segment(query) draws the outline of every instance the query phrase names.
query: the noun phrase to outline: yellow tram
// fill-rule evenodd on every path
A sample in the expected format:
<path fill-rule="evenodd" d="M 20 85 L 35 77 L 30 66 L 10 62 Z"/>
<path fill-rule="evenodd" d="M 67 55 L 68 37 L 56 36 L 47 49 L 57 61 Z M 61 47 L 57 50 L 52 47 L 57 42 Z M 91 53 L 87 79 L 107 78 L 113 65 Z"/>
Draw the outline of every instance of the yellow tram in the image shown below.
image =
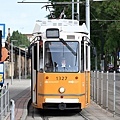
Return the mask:
<path fill-rule="evenodd" d="M 88 105 L 90 104 L 90 49 L 88 35 L 88 31 L 85 24 L 81 25 L 79 25 L 79 21 L 75 20 L 63 19 L 51 19 L 49 20 L 44 20 L 39 23 L 39 25 L 40 29 L 34 34 L 34 38 L 30 45 L 31 57 L 31 69 L 32 73 L 31 80 L 31 93 L 32 103 L 33 107 L 37 108 L 46 109 L 56 109 L 65 110 L 69 109 L 80 110 L 84 108 Z"/>

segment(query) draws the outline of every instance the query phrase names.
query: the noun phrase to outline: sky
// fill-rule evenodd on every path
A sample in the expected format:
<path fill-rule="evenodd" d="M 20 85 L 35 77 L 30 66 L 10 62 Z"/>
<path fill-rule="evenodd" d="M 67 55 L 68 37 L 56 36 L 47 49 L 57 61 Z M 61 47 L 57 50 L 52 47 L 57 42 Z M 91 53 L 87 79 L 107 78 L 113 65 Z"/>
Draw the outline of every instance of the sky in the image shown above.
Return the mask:
<path fill-rule="evenodd" d="M 10 32 L 12 35 L 12 32 L 17 30 L 23 34 L 31 34 L 33 31 L 36 21 L 37 20 L 41 20 L 46 18 L 47 19 L 46 17 L 49 13 L 48 9 L 46 12 L 46 8 L 42 8 L 42 9 L 40 8 L 47 4 L 43 3 L 17 3 L 20 2 L 24 1 L 22 0 L 0 0 L 0 24 L 5 24 L 5 37 L 7 37 L 8 33 L 8 28 L 10 28 Z M 26 2 L 35 1 L 46 2 L 49 0 L 23 0 Z M 3 25 L 2 28 L 0 25 L 0 29 L 3 29 Z"/>

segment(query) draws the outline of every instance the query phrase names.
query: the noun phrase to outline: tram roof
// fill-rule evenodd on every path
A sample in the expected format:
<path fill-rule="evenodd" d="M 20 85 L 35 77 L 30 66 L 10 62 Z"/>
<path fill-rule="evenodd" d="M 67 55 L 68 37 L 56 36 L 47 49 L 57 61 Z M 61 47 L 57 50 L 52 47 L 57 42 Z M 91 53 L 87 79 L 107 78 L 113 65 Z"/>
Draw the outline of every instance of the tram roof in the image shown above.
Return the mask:
<path fill-rule="evenodd" d="M 72 32 L 77 33 L 75 32 L 88 34 L 89 32 L 84 22 L 82 25 L 79 25 L 79 21 L 77 20 L 62 19 L 47 19 L 49 20 L 45 20 L 37 22 L 34 28 L 33 33 L 41 32 L 42 33 L 46 31 L 46 29 L 51 28 L 57 28 L 61 31 L 66 32 Z"/>

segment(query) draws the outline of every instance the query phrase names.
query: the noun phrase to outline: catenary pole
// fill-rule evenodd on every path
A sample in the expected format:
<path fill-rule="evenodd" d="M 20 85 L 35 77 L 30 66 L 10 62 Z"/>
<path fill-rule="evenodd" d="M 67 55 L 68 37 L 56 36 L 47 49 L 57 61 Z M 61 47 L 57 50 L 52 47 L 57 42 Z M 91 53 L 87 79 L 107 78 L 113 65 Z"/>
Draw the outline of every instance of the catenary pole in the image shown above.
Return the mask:
<path fill-rule="evenodd" d="M 89 33 L 89 39 L 90 37 L 90 0 L 86 0 L 86 25 L 88 29 Z"/>
<path fill-rule="evenodd" d="M 78 4 L 77 2 L 77 9 L 78 17 L 78 21 L 80 21 L 80 17 L 79 6 L 79 0 L 77 0 Z"/>
<path fill-rule="evenodd" d="M 74 20 L 74 0 L 72 0 L 72 20 Z"/>

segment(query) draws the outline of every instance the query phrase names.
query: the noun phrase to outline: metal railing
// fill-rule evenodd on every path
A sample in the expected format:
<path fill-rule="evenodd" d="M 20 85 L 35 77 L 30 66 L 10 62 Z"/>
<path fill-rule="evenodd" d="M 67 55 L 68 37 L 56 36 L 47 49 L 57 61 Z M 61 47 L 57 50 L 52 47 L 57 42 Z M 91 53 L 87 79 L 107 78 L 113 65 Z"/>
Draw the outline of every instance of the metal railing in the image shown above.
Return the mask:
<path fill-rule="evenodd" d="M 113 117 L 116 114 L 120 115 L 120 73 L 116 73 L 114 70 L 114 73 L 109 73 L 108 70 L 105 74 L 102 70 L 102 72 L 96 71 L 92 72 L 91 73 L 91 99 L 103 108 L 113 113 Z"/>
<path fill-rule="evenodd" d="M 9 85 L 7 83 L 7 85 L 0 88 L 0 120 L 3 120 L 5 116 L 6 116 L 9 111 L 9 88 L 8 90 Z"/>

